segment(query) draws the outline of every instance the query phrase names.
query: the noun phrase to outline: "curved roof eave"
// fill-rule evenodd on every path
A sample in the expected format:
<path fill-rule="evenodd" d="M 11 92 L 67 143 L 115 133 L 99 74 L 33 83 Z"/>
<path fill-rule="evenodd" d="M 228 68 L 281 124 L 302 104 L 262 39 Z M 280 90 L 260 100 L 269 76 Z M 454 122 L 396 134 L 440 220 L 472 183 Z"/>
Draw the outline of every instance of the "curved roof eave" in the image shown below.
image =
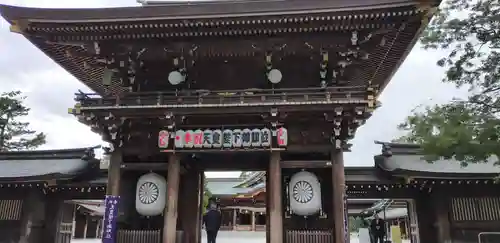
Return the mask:
<path fill-rule="evenodd" d="M 338 0 L 334 1 L 312 0 L 308 1 L 294 0 L 287 1 L 230 1 L 196 2 L 162 5 L 135 7 L 80 9 L 57 9 L 20 7 L 7 5 L 0 5 L 0 13 L 7 21 L 24 20 L 35 22 L 69 23 L 96 22 L 115 22 L 157 20 L 197 18 L 237 17 L 271 15 L 294 14 L 306 14 L 361 10 L 367 10 L 400 7 L 417 5 L 420 1 L 408 0 Z"/>

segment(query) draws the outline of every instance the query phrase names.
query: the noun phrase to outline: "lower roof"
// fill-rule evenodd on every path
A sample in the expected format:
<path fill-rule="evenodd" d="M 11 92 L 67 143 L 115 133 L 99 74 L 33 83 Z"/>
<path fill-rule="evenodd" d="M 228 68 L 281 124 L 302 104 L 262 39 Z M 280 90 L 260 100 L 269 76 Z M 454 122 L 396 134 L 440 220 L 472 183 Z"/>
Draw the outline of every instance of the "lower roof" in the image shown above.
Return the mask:
<path fill-rule="evenodd" d="M 382 145 L 382 154 L 375 156 L 375 166 L 389 173 L 393 176 L 400 176 L 420 178 L 458 179 L 475 179 L 479 178 L 488 179 L 494 178 L 500 174 L 500 168 L 496 163 L 500 160 L 496 156 L 492 156 L 486 161 L 482 163 L 470 163 L 465 165 L 454 158 L 447 159 L 441 158 L 435 161 L 430 162 L 426 160 L 420 146 L 413 144 L 390 143 L 376 142 Z"/>
<path fill-rule="evenodd" d="M 57 180 L 72 179 L 92 168 L 97 168 L 98 162 L 94 157 L 93 148 L 80 148 L 76 149 L 54 150 L 22 151 L 0 152 L 0 182 L 16 182 L 20 181 L 24 182 L 31 181 Z"/>

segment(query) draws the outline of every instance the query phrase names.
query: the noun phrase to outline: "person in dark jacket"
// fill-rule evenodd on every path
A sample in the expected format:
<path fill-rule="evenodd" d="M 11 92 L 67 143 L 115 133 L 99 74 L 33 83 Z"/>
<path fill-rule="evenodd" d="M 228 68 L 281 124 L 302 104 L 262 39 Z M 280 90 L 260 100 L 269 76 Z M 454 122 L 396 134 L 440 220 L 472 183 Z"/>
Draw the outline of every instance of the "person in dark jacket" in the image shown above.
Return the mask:
<path fill-rule="evenodd" d="M 380 219 L 378 215 L 376 214 L 374 218 L 371 222 L 370 226 L 371 238 L 373 239 L 372 242 L 375 243 L 384 243 L 384 238 L 386 233 L 385 228 L 385 224 L 384 220 Z"/>
<path fill-rule="evenodd" d="M 217 234 L 220 228 L 221 224 L 222 217 L 221 214 L 217 208 L 217 205 L 214 203 L 210 203 L 207 211 L 203 217 L 203 223 L 204 223 L 207 235 L 207 243 L 216 243 L 216 240 Z"/>

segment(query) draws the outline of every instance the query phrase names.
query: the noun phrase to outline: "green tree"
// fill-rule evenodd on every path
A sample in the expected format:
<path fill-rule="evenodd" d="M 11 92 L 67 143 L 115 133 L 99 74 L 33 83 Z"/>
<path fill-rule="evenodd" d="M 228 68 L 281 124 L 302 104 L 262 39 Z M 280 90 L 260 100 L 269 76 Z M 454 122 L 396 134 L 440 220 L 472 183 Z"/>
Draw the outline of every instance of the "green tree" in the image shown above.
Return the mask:
<path fill-rule="evenodd" d="M 212 197 L 212 193 L 210 191 L 207 186 L 207 181 L 205 178 L 204 186 L 203 203 L 203 213 L 205 213 L 205 211 L 208 205 L 210 197 Z"/>
<path fill-rule="evenodd" d="M 349 216 L 349 232 L 353 233 L 357 233 L 359 230 L 359 229 L 363 227 L 364 221 L 361 217 L 357 217 Z"/>
<path fill-rule="evenodd" d="M 469 96 L 465 99 L 456 99 L 446 104 L 427 107 L 423 110 L 414 112 L 399 128 L 407 131 L 407 135 L 398 140 L 421 144 L 430 162 L 440 157 L 449 158 L 453 157 L 465 164 L 470 163 L 484 162 L 492 155 L 500 156 L 500 6 L 499 0 L 445 0 L 437 14 L 431 21 L 421 37 L 421 41 L 425 49 L 439 49 L 449 51 L 449 55 L 437 61 L 437 65 L 445 68 L 446 72 L 443 82 L 455 84 L 459 88 L 469 88 Z"/>
<path fill-rule="evenodd" d="M 0 94 L 0 151 L 23 150 L 27 150 L 34 149 L 46 143 L 46 137 L 44 133 L 37 133 L 29 129 L 29 122 L 25 122 L 19 121 L 19 118 L 27 116 L 30 109 L 23 105 L 25 97 L 21 95 L 21 91 L 13 91 Z"/>

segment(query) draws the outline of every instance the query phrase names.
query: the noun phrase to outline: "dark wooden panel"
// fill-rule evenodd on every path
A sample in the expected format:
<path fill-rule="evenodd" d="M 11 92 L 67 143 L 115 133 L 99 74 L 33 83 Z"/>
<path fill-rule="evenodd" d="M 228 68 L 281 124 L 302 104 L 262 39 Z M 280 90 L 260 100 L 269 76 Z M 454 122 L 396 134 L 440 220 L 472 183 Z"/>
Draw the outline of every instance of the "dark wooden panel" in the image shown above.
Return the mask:
<path fill-rule="evenodd" d="M 463 197 L 457 198 L 452 198 L 450 203 L 451 208 L 452 220 L 457 221 L 500 221 L 500 197 L 480 197 L 482 198 L 474 197 L 467 198 Z"/>

